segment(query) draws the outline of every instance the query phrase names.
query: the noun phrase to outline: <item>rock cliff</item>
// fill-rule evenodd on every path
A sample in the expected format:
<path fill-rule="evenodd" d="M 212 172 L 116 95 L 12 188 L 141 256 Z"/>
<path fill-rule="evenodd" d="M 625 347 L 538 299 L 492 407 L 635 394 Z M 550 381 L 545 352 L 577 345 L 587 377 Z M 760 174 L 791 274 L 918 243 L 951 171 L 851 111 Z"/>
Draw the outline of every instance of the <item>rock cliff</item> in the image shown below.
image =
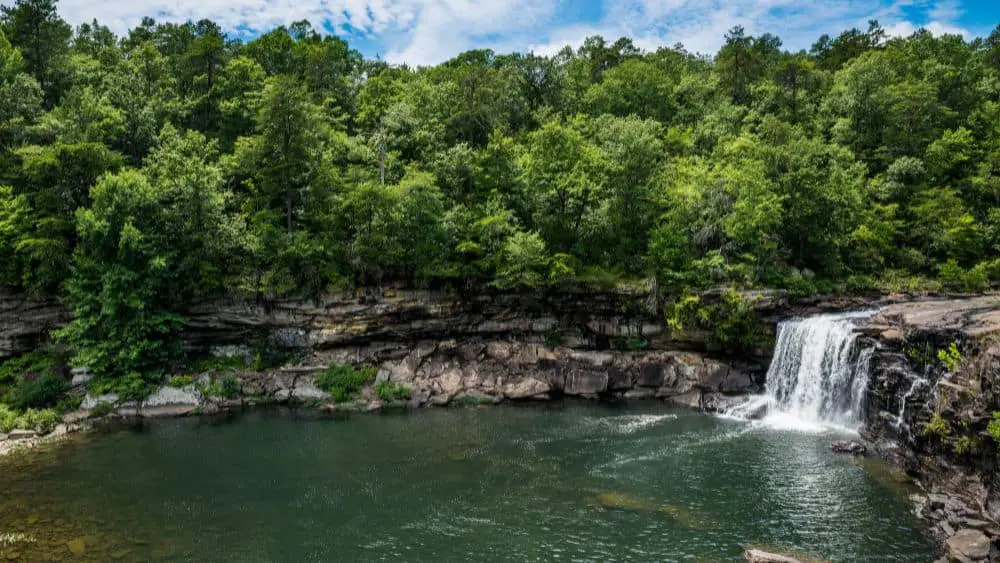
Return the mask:
<path fill-rule="evenodd" d="M 989 431 L 994 411 L 1000 411 L 1000 296 L 986 296 L 969 299 L 929 301 L 891 305 L 881 310 L 864 330 L 875 346 L 867 404 L 868 408 L 865 434 L 883 455 L 907 469 L 930 494 L 919 510 L 947 551 L 949 561 L 1000 561 L 1000 479 L 997 473 L 1000 438 Z"/>
<path fill-rule="evenodd" d="M 320 368 L 333 363 L 379 366 L 380 378 L 404 383 L 413 389 L 413 405 L 444 405 L 456 399 L 491 401 L 541 399 L 561 396 L 663 398 L 694 407 L 712 409 L 724 404 L 728 395 L 742 394 L 759 388 L 764 367 L 760 358 L 735 356 L 713 348 L 707 334 L 690 331 L 676 335 L 665 326 L 657 308 L 645 293 L 564 294 L 550 297 L 503 294 L 466 298 L 438 292 L 387 289 L 376 292 L 331 295 L 312 302 L 286 301 L 262 304 L 239 300 L 218 301 L 191 308 L 187 345 L 204 351 L 225 350 L 263 340 L 270 346 L 296 352 L 302 365 Z M 248 379 L 260 379 L 260 374 L 245 374 Z"/>

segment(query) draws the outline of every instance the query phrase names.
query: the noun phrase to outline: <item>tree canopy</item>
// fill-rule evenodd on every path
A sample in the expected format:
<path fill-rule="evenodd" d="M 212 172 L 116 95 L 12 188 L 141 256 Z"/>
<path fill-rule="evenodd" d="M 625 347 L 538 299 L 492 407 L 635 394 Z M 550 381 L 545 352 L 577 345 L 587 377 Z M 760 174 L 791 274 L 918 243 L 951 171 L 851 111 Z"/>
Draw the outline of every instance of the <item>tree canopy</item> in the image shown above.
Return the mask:
<path fill-rule="evenodd" d="M 307 297 L 352 286 L 392 283 L 423 287 L 535 290 L 630 280 L 651 281 L 668 297 L 711 288 L 786 288 L 797 292 L 926 289 L 981 290 L 1000 279 L 1000 27 L 986 38 L 968 40 L 921 30 L 906 38 L 890 38 L 878 24 L 819 38 L 809 51 L 789 52 L 777 36 L 732 28 L 716 56 L 694 55 L 679 45 L 646 53 L 629 40 L 594 37 L 549 57 L 474 50 L 432 67 L 395 66 L 371 59 L 303 21 L 246 40 L 229 35 L 214 22 L 158 23 L 149 17 L 121 38 L 96 21 L 73 28 L 58 16 L 54 0 L 18 0 L 0 12 L 0 283 L 14 290 L 60 296 L 73 312 L 74 321 L 61 335 L 103 376 L 135 381 L 166 371 L 182 354 L 176 340 L 191 301 L 222 293 Z"/>

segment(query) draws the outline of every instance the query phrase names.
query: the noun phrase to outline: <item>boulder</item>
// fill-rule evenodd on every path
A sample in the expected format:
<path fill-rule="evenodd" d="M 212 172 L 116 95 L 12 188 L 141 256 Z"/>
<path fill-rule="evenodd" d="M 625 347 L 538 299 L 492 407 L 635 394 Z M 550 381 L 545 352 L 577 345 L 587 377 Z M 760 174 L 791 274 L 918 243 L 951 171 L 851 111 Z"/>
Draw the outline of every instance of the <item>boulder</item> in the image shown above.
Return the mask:
<path fill-rule="evenodd" d="M 839 453 L 859 456 L 866 454 L 866 447 L 858 441 L 848 441 L 838 440 L 831 443 L 831 450 L 835 453 Z"/>
<path fill-rule="evenodd" d="M 330 395 L 316 387 L 313 381 L 300 379 L 296 384 L 291 393 L 291 397 L 299 401 L 322 400 L 330 398 Z"/>
<path fill-rule="evenodd" d="M 546 383 L 534 378 L 526 378 L 504 384 L 502 389 L 505 397 L 512 400 L 527 399 L 544 395 L 551 390 L 550 386 Z"/>
<path fill-rule="evenodd" d="M 143 408 L 148 409 L 171 408 L 184 407 L 195 408 L 199 406 L 201 402 L 201 395 L 193 384 L 184 388 L 162 387 L 158 389 L 143 402 Z"/>
<path fill-rule="evenodd" d="M 74 387 L 78 387 L 86 385 L 93 377 L 91 370 L 87 367 L 75 367 L 71 369 L 71 385 Z"/>
<path fill-rule="evenodd" d="M 701 410 L 702 404 L 702 392 L 697 390 L 670 397 L 669 400 L 674 403 L 688 408 Z"/>
<path fill-rule="evenodd" d="M 35 438 L 37 434 L 34 430 L 18 429 L 14 429 L 7 435 L 8 439 L 13 440 L 19 440 Z"/>
<path fill-rule="evenodd" d="M 989 539 L 982 531 L 970 529 L 964 529 L 957 532 L 947 540 L 946 546 L 949 560 L 962 562 L 967 561 L 983 561 L 988 559 L 990 554 L 990 543 Z"/>
<path fill-rule="evenodd" d="M 756 549 L 749 549 L 743 552 L 743 561 L 746 563 L 802 563 L 800 560 L 790 557 L 778 554 L 763 551 Z"/>
<path fill-rule="evenodd" d="M 106 393 L 108 394 L 96 395 L 97 396 L 88 394 L 84 399 L 81 405 L 81 409 L 90 410 L 101 404 L 116 405 L 119 401 L 119 395 L 115 393 Z"/>

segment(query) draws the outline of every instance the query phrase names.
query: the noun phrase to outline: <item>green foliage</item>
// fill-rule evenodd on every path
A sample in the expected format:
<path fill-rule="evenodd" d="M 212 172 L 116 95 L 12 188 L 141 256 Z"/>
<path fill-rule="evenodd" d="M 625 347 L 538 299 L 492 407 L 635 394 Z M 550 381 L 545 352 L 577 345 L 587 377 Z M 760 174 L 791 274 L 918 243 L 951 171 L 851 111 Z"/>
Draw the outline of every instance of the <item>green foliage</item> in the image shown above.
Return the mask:
<path fill-rule="evenodd" d="M 946 349 L 938 350 L 937 357 L 938 359 L 944 366 L 949 373 L 957 373 L 963 362 L 963 357 L 960 350 L 958 348 L 957 344 L 953 343 Z"/>
<path fill-rule="evenodd" d="M 987 431 L 996 444 L 1000 445 L 1000 412 L 994 412 L 989 422 L 987 427 Z"/>
<path fill-rule="evenodd" d="M 612 342 L 612 348 L 619 350 L 634 351 L 640 351 L 648 349 L 649 345 L 649 341 L 647 339 L 638 337 L 620 337 L 614 339 Z"/>
<path fill-rule="evenodd" d="M 723 347 L 748 349 L 763 343 L 764 335 L 757 321 L 753 302 L 736 291 L 730 290 L 722 294 L 716 304 L 704 305 L 700 297 L 691 295 L 685 296 L 666 307 L 666 323 L 676 335 L 688 330 L 704 330 L 709 331 L 711 341 L 715 344 Z"/>
<path fill-rule="evenodd" d="M 55 361 L 54 357 L 46 350 L 41 350 L 32 352 L 13 358 L 9 359 L 0 364 L 0 385 L 8 384 L 16 382 L 19 378 L 25 374 L 40 374 L 50 370 L 52 368 Z"/>
<path fill-rule="evenodd" d="M 173 388 L 183 388 L 194 384 L 194 380 L 192 376 L 181 375 L 179 376 L 172 376 L 168 382 L 168 385 Z"/>
<path fill-rule="evenodd" d="M 783 288 L 793 298 L 825 292 L 978 292 L 1000 284 L 1000 72 L 993 35 L 985 40 L 922 32 L 890 40 L 878 23 L 819 39 L 810 51 L 792 52 L 775 35 L 730 29 L 719 52 L 706 58 L 675 47 L 645 52 L 628 39 L 587 38 L 580 47 L 547 56 L 471 51 L 432 67 L 393 66 L 365 58 L 344 41 L 302 22 L 240 39 L 209 20 L 179 24 L 145 21 L 122 37 L 95 22 L 72 30 L 51 0 L 16 0 L 0 14 L 0 286 L 64 299 L 73 320 L 58 336 L 96 376 L 92 387 L 137 397 L 185 364 L 180 340 L 189 307 L 205 298 L 236 293 L 263 303 L 369 284 L 533 292 L 571 288 L 614 289 L 624 280 L 654 280 L 672 330 L 705 330 L 719 348 L 748 347 L 761 340 L 747 305 L 727 296 L 725 289 Z M 691 301 L 709 291 L 712 306 Z M 257 369 L 279 362 L 262 354 Z M 0 376 L 6 394 L 18 381 Z"/>
<path fill-rule="evenodd" d="M 54 407 L 59 404 L 63 396 L 69 389 L 69 383 L 64 379 L 51 371 L 46 371 L 35 380 L 24 380 L 14 389 L 12 405 L 16 408 L 21 409 Z"/>
<path fill-rule="evenodd" d="M 978 439 L 968 435 L 962 435 L 953 445 L 953 452 L 958 455 L 964 455 L 978 447 Z"/>
<path fill-rule="evenodd" d="M 410 387 L 398 382 L 386 381 L 380 381 L 375 385 L 374 390 L 376 395 L 381 401 L 391 402 L 409 399 L 411 392 Z"/>
<path fill-rule="evenodd" d="M 240 355 L 228 356 L 219 356 L 212 355 L 208 356 L 202 356 L 186 362 L 185 371 L 191 374 L 199 374 L 209 372 L 218 372 L 220 373 L 242 371 L 255 367 L 247 362 L 246 357 Z"/>
<path fill-rule="evenodd" d="M 948 421 L 944 419 L 940 413 L 935 412 L 932 416 L 930 421 L 925 424 L 922 433 L 924 436 L 933 437 L 940 439 L 944 439 L 951 435 L 952 431 L 952 427 Z"/>
<path fill-rule="evenodd" d="M 51 432 L 60 421 L 62 419 L 56 411 L 49 409 L 40 410 L 30 409 L 20 412 L 11 409 L 5 405 L 0 404 L 0 433 L 8 433 L 15 429 L 23 429 L 34 430 L 42 434 Z"/>
<path fill-rule="evenodd" d="M 339 403 L 354 400 L 364 387 L 374 381 L 377 374 L 376 367 L 366 366 L 356 369 L 349 365 L 334 364 L 316 376 L 315 383 L 318 388 L 331 394 L 334 400 Z"/>
<path fill-rule="evenodd" d="M 88 411 L 88 417 L 93 419 L 100 418 L 107 416 L 114 411 L 114 406 L 109 403 L 105 402 L 100 402 Z"/>
<path fill-rule="evenodd" d="M 200 390 L 207 397 L 218 397 L 226 399 L 235 399 L 241 396 L 242 389 L 242 383 L 237 377 L 230 375 L 219 378 L 213 379 L 210 385 Z"/>

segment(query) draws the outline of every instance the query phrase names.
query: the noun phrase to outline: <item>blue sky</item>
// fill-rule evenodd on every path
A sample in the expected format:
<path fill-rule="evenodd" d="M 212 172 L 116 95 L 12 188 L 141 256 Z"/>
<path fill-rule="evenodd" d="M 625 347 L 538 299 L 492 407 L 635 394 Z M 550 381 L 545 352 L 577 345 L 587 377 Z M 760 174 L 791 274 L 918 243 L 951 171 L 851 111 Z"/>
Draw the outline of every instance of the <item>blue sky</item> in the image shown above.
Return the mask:
<path fill-rule="evenodd" d="M 751 33 L 771 32 L 781 37 L 788 49 L 806 48 L 822 33 L 834 34 L 851 27 L 865 27 L 868 19 L 878 19 L 892 35 L 906 35 L 923 26 L 935 33 L 960 33 L 969 38 L 988 34 L 1000 21 L 1000 0 L 505 0 L 98 0 L 60 0 L 59 9 L 64 18 L 76 24 L 96 18 L 119 33 L 138 23 L 144 15 L 152 15 L 161 21 L 213 18 L 229 30 L 265 30 L 302 19 L 344 37 L 366 55 L 414 65 L 435 64 L 468 49 L 486 47 L 501 51 L 531 51 L 548 54 L 566 45 L 578 46 L 586 36 L 599 34 L 612 38 L 628 34 L 643 49 L 682 43 L 691 51 L 712 53 L 717 49 L 726 30 L 739 23 Z"/>

